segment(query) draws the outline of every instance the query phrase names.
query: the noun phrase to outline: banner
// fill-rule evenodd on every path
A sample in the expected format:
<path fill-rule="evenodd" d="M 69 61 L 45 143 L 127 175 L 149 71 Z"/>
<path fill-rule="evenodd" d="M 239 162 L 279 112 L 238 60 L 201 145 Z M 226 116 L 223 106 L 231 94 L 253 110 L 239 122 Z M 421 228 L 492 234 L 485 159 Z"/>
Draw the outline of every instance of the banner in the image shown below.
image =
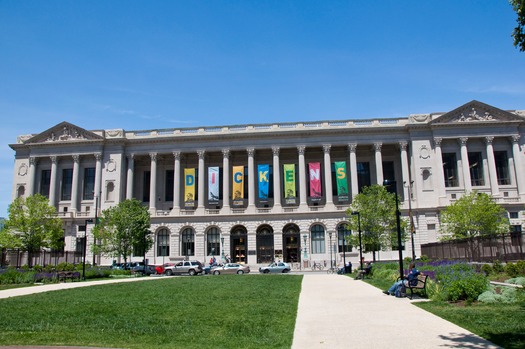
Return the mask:
<path fill-rule="evenodd" d="M 310 196 L 313 202 L 320 201 L 322 194 L 321 177 L 320 166 L 320 162 L 308 163 L 309 171 Z"/>
<path fill-rule="evenodd" d="M 336 176 L 337 194 L 340 201 L 349 201 L 348 188 L 348 184 L 346 166 L 345 160 L 340 162 L 334 162 Z"/>
<path fill-rule="evenodd" d="M 186 207 L 195 207 L 195 168 L 185 168 L 184 171 L 184 189 L 185 187 L 184 196 L 184 203 Z"/>
<path fill-rule="evenodd" d="M 258 166 L 258 185 L 259 193 L 258 195 L 261 202 L 267 202 L 268 200 L 269 186 L 269 165 L 267 164 L 261 164 L 259 165 Z"/>
<path fill-rule="evenodd" d="M 209 203 L 218 204 L 219 200 L 219 167 L 209 167 L 208 170 L 208 201 Z"/>
<path fill-rule="evenodd" d="M 296 199 L 295 168 L 294 164 L 283 164 L 284 176 L 284 190 L 285 202 L 288 204 L 296 204 Z"/>
<path fill-rule="evenodd" d="M 233 170 L 232 174 L 233 178 L 233 187 L 232 189 L 233 205 L 244 205 L 244 166 L 233 166 Z"/>

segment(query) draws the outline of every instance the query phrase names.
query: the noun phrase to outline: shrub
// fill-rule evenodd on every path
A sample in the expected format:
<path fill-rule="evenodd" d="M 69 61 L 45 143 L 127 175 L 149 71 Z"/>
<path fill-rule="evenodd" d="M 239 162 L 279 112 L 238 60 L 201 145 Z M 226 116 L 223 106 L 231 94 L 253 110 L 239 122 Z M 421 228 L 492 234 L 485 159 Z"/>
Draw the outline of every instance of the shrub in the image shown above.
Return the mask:
<path fill-rule="evenodd" d="M 497 273 L 502 273 L 504 271 L 504 267 L 500 261 L 499 260 L 495 260 L 492 267 L 494 272 Z"/>
<path fill-rule="evenodd" d="M 429 257 L 425 255 L 421 255 L 420 259 L 419 259 L 420 261 L 425 263 L 430 261 Z"/>
<path fill-rule="evenodd" d="M 491 265 L 489 264 L 483 264 L 482 268 L 481 266 L 481 271 L 487 276 L 491 274 L 493 271 L 493 269 Z"/>
<path fill-rule="evenodd" d="M 525 260 L 521 260 L 516 263 L 516 264 L 518 271 L 518 275 L 523 276 L 525 276 Z"/>
<path fill-rule="evenodd" d="M 8 268 L 8 270 L 0 275 L 0 284 L 14 284 L 33 283 L 36 272 L 32 271 L 20 270 L 13 268 Z"/>
<path fill-rule="evenodd" d="M 75 269 L 75 265 L 71 263 L 64 262 L 60 262 L 56 267 L 57 271 L 74 271 Z"/>
<path fill-rule="evenodd" d="M 470 265 L 463 263 L 459 263 L 454 265 L 441 267 L 436 274 L 436 280 L 441 284 L 441 289 L 439 296 L 442 300 L 453 301 L 465 300 L 470 301 L 476 300 L 480 294 L 486 290 L 489 284 L 487 279 L 484 275 L 476 273 Z"/>
<path fill-rule="evenodd" d="M 489 286 L 488 290 L 479 295 L 478 301 L 485 303 L 508 303 L 506 304 L 515 303 L 518 299 L 518 289 L 513 287 L 499 287 Z"/>
<path fill-rule="evenodd" d="M 86 279 L 102 278 L 106 278 L 111 276 L 111 270 L 107 269 L 95 268 L 88 268 L 90 269 L 86 269 L 85 276 Z"/>
<path fill-rule="evenodd" d="M 518 276 L 519 274 L 518 266 L 516 264 L 512 263 L 507 263 L 505 266 L 505 272 L 512 278 L 514 278 Z"/>

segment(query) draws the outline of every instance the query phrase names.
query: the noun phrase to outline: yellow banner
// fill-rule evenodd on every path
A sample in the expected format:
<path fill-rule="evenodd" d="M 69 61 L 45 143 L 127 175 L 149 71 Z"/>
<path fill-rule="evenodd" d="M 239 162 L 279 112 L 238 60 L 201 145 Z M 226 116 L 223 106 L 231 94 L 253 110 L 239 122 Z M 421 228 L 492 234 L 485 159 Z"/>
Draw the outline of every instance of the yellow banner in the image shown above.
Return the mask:
<path fill-rule="evenodd" d="M 233 185 L 232 192 L 233 200 L 240 200 L 244 199 L 244 166 L 233 166 Z"/>
<path fill-rule="evenodd" d="M 184 198 L 185 206 L 194 206 L 195 198 L 195 168 L 185 168 L 184 171 L 184 185 L 185 189 L 184 194 Z"/>

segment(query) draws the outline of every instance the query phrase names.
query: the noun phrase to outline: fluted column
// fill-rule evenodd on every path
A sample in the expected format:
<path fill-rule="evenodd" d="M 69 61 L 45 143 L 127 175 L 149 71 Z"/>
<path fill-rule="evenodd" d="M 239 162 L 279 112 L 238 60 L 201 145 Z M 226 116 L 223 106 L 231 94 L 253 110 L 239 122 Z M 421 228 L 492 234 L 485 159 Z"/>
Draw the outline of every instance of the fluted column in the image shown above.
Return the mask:
<path fill-rule="evenodd" d="M 174 178 L 173 199 L 173 209 L 179 210 L 180 208 L 180 185 L 181 173 L 180 168 L 181 152 L 177 151 L 175 151 L 174 153 L 173 151 L 174 161 Z"/>
<path fill-rule="evenodd" d="M 324 146 L 323 144 L 324 160 L 324 172 L 326 192 L 326 204 L 333 204 L 333 189 L 332 185 L 331 164 L 331 160 L 330 153 L 331 145 L 325 144 Z"/>
<path fill-rule="evenodd" d="M 254 159 L 255 149 L 253 148 L 249 148 L 247 149 L 248 157 L 248 206 L 249 208 L 255 206 L 255 184 L 254 177 L 255 179 Z"/>
<path fill-rule="evenodd" d="M 50 180 L 49 197 L 49 201 L 50 205 L 56 207 L 57 202 L 56 201 L 56 195 L 57 189 L 56 191 L 57 179 L 57 165 L 58 161 L 57 156 L 52 156 L 50 157 L 51 161 L 51 167 Z"/>
<path fill-rule="evenodd" d="M 224 149 L 222 150 L 223 158 L 223 179 L 222 177 L 223 185 L 223 208 L 229 208 L 230 206 L 230 188 L 229 184 L 230 178 L 230 171 L 229 160 L 230 150 L 228 149 Z"/>
<path fill-rule="evenodd" d="M 352 199 L 358 194 L 359 188 L 358 180 L 357 167 L 356 151 L 357 145 L 356 143 L 349 143 L 348 146 L 350 157 L 349 155 L 350 165 L 351 187 L 352 195 Z"/>
<path fill-rule="evenodd" d="M 96 153 L 94 154 L 96 162 L 95 167 L 95 174 L 94 193 L 94 199 L 98 197 L 99 199 L 100 200 L 102 175 L 102 153 Z M 94 208 L 97 209 L 97 207 Z"/>
<path fill-rule="evenodd" d="M 29 158 L 29 177 L 28 192 L 28 196 L 34 195 L 35 193 L 36 173 L 36 169 L 37 161 L 35 157 L 31 156 Z"/>
<path fill-rule="evenodd" d="M 151 161 L 150 168 L 150 190 L 149 207 L 150 211 L 155 213 L 156 211 L 156 189 L 157 167 L 157 152 L 153 152 L 149 154 L 150 156 Z"/>
<path fill-rule="evenodd" d="M 79 172 L 79 164 L 80 156 L 76 154 L 74 155 L 73 156 L 73 167 L 71 201 L 70 208 L 71 212 L 77 212 L 78 204 L 78 194 Z"/>
<path fill-rule="evenodd" d="M 520 135 L 512 135 L 511 138 L 512 144 L 512 148 L 514 163 L 514 168 L 513 168 L 515 175 L 517 183 L 518 191 L 519 195 L 525 195 L 525 183 L 523 173 L 520 172 L 523 170 L 523 165 L 521 155 L 519 142 L 520 138 Z"/>
<path fill-rule="evenodd" d="M 435 172 L 437 175 L 437 182 L 439 183 L 438 188 L 438 193 L 441 198 L 445 198 L 446 197 L 446 193 L 444 173 L 442 153 L 441 147 L 442 139 L 443 138 L 437 137 L 435 138 L 434 139 L 434 146 L 435 150 L 436 160 L 435 162 L 438 167 L 436 171 Z"/>
<path fill-rule="evenodd" d="M 132 199 L 133 197 L 133 192 L 134 172 L 134 154 L 132 153 L 127 155 L 128 164 L 127 168 L 127 172 L 126 193 L 126 199 Z"/>
<path fill-rule="evenodd" d="M 305 150 L 305 145 L 300 145 L 302 146 L 297 146 L 299 157 L 299 190 L 300 206 L 307 206 L 306 195 L 306 177 L 305 158 L 304 154 Z"/>
<path fill-rule="evenodd" d="M 489 177 L 491 189 L 492 196 L 499 196 L 499 186 L 497 178 L 496 166 L 493 148 L 493 145 L 492 145 L 494 137 L 490 136 L 485 137 L 487 159 L 488 163 Z"/>
<path fill-rule="evenodd" d="M 461 148 L 461 158 L 463 178 L 465 191 L 469 193 L 472 189 L 472 188 L 469 163 L 468 158 L 468 152 L 467 145 L 468 137 L 460 137 L 459 141 Z"/>
<path fill-rule="evenodd" d="M 197 208 L 200 209 L 204 209 L 205 191 L 205 161 L 204 159 L 205 155 L 205 151 L 203 150 L 199 150 L 198 152 L 197 150 L 198 158 L 198 176 L 199 174 L 198 183 L 198 203 Z"/>
<path fill-rule="evenodd" d="M 273 183 L 274 203 L 274 207 L 280 207 L 281 205 L 281 192 L 280 187 L 281 189 L 280 176 L 280 165 L 279 154 L 280 148 L 276 146 L 274 146 L 273 148 L 272 146 L 273 162 Z"/>
<path fill-rule="evenodd" d="M 402 178 L 405 185 L 403 185 L 404 195 L 404 200 L 410 200 L 409 194 L 410 176 L 410 172 L 408 160 L 407 151 L 408 142 L 406 141 L 400 141 L 399 143 L 401 162 Z"/>
<path fill-rule="evenodd" d="M 382 156 L 381 152 L 382 144 L 381 142 L 378 142 L 374 143 L 375 160 L 376 170 L 376 174 L 377 184 L 382 185 L 383 185 L 384 180 L 382 162 Z"/>

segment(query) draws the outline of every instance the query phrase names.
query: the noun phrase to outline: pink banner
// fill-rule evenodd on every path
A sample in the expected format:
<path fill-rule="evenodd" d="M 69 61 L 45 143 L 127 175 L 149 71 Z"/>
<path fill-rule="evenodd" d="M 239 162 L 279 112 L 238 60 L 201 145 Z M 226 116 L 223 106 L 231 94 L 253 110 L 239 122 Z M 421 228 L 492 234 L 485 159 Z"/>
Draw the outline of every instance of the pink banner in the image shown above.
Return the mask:
<path fill-rule="evenodd" d="M 310 192 L 310 197 L 313 198 L 321 198 L 322 194 L 321 180 L 320 175 L 320 164 L 319 162 L 316 162 L 308 164 L 309 168 Z"/>

